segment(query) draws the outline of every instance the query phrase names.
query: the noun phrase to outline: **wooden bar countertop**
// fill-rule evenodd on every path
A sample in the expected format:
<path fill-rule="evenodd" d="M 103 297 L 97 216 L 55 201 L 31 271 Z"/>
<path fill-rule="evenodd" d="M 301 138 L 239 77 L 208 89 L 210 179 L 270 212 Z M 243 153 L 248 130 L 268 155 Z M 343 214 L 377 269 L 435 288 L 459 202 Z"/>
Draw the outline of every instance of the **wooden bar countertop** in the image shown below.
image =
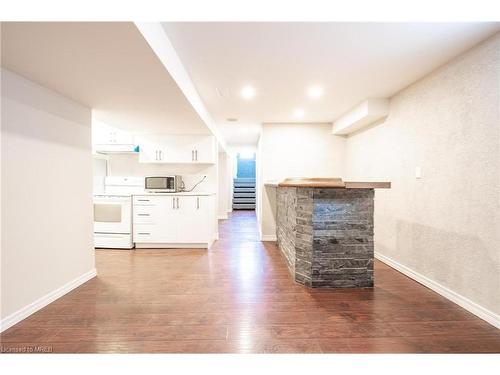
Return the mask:
<path fill-rule="evenodd" d="M 391 182 L 370 182 L 348 181 L 344 181 L 340 178 L 288 178 L 278 184 L 278 187 L 298 187 L 321 188 L 334 188 L 357 189 L 375 189 L 382 188 L 387 189 L 391 188 Z"/>

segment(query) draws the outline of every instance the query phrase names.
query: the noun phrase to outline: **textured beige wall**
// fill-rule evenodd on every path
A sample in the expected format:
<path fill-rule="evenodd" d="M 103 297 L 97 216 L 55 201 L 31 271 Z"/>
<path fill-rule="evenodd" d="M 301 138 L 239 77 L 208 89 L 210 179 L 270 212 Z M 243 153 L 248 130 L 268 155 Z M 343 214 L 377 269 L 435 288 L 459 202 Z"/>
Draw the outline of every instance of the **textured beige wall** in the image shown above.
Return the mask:
<path fill-rule="evenodd" d="M 2 223 L 1 262 L 2 266 L 1 315 L 3 319 L 79 277 L 94 270 L 92 185 L 91 114 L 90 110 L 60 95 L 8 71 L 2 69 L 1 106 L 1 129 Z"/>
<path fill-rule="evenodd" d="M 345 173 L 349 179 L 388 180 L 394 184 L 391 190 L 377 190 L 375 198 L 375 247 L 377 251 L 439 283 L 495 313 L 500 314 L 500 120 L 499 116 L 500 94 L 500 33 L 397 94 L 391 99 L 390 113 L 385 122 L 348 138 L 346 144 Z M 421 166 L 423 178 L 415 179 L 416 166 Z"/>
<path fill-rule="evenodd" d="M 265 124 L 263 126 L 258 148 L 258 166 L 258 188 L 260 192 L 258 196 L 258 217 L 260 221 L 261 236 L 276 236 L 276 188 L 264 186 L 267 181 L 280 181 L 288 177 L 341 177 L 343 172 L 345 138 L 331 135 L 331 125 L 327 124 Z"/>

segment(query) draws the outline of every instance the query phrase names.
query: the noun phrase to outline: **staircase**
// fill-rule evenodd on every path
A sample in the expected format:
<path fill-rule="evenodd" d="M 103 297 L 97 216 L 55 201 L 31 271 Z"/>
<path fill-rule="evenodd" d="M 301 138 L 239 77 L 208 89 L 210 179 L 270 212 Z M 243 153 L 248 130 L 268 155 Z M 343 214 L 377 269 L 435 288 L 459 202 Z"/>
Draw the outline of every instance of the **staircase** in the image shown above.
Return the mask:
<path fill-rule="evenodd" d="M 238 177 L 233 180 L 233 210 L 254 210 L 256 201 L 255 182 L 255 178 L 242 177 Z"/>

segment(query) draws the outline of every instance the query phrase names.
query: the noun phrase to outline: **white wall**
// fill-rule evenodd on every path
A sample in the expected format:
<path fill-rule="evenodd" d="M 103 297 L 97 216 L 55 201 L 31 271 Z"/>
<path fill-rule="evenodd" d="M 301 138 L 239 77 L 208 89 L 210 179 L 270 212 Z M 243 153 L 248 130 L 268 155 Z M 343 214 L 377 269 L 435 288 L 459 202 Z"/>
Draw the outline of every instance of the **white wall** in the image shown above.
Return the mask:
<path fill-rule="evenodd" d="M 139 177 L 157 175 L 169 175 L 173 174 L 182 176 L 188 190 L 205 175 L 208 177 L 200 184 L 196 187 L 194 191 L 200 191 L 217 193 L 218 188 L 217 165 L 198 164 L 166 164 L 144 163 L 139 163 L 139 154 L 110 154 L 108 157 L 108 174 L 111 176 L 134 176 Z"/>
<path fill-rule="evenodd" d="M 262 192 L 264 188 L 264 185 L 262 179 L 262 172 L 264 160 L 263 162 L 262 157 L 262 126 L 261 128 L 256 148 L 256 205 L 255 212 L 258 224 L 259 232 L 259 236 L 262 240 L 262 206 L 263 196 Z"/>
<path fill-rule="evenodd" d="M 391 99 L 389 116 L 384 123 L 349 137 L 346 144 L 346 177 L 353 180 L 379 180 L 392 182 L 392 189 L 375 191 L 375 248 L 377 252 L 495 313 L 500 314 L 500 121 L 499 113 L 500 97 L 500 34 L 497 35 L 402 91 Z M 423 178 L 415 179 L 415 167 L 422 167 Z"/>
<path fill-rule="evenodd" d="M 1 170 L 2 191 L 1 284 L 1 316 L 3 329 L 50 301 L 43 298 L 73 281 L 77 284 L 95 275 L 93 240 L 92 173 L 90 110 L 60 95 L 10 72 L 2 69 L 1 106 L 2 139 Z M 69 290 L 63 288 L 58 295 Z"/>
<path fill-rule="evenodd" d="M 275 218 L 276 208 L 276 188 L 264 185 L 270 181 L 281 181 L 288 177 L 343 177 L 343 171 L 345 138 L 331 135 L 331 125 L 325 124 L 264 124 L 257 148 L 257 167 L 258 193 L 257 212 L 262 240 L 272 240 L 276 238 Z"/>
<path fill-rule="evenodd" d="M 218 155 L 218 199 L 218 219 L 227 219 L 228 213 L 232 210 L 231 207 L 232 184 L 231 161 L 230 155 L 225 152 L 219 152 Z"/>

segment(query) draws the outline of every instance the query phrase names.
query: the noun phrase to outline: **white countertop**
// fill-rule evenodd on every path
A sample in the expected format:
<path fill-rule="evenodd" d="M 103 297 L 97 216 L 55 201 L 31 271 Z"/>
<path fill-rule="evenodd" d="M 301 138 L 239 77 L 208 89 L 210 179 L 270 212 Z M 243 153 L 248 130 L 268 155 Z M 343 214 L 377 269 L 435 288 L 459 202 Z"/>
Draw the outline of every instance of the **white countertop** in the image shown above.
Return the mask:
<path fill-rule="evenodd" d="M 92 194 L 95 196 L 121 196 L 125 197 L 138 196 L 163 196 L 167 197 L 168 196 L 207 196 L 214 195 L 215 193 L 200 191 L 187 192 L 167 193 L 154 193 L 142 191 L 143 192 L 125 192 L 108 191 L 102 192 Z"/>
<path fill-rule="evenodd" d="M 215 193 L 199 191 L 193 191 L 191 192 L 187 192 L 167 193 L 154 193 L 148 192 L 138 193 L 134 193 L 131 195 L 138 196 L 205 196 L 214 195 Z"/>

